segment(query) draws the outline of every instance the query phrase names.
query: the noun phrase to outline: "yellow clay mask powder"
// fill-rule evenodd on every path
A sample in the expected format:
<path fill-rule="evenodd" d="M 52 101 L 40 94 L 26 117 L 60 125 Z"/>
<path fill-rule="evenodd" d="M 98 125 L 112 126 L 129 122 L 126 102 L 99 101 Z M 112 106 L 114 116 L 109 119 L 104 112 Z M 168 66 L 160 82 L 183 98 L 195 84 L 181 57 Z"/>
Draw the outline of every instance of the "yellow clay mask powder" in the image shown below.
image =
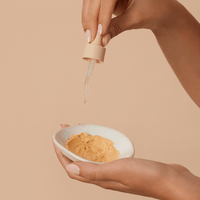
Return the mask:
<path fill-rule="evenodd" d="M 96 135 L 93 136 L 86 133 L 81 133 L 78 135 L 73 135 L 69 138 L 68 139 L 65 145 L 68 150 L 81 157 L 95 162 L 102 162 L 107 163 L 105 162 L 110 162 L 117 159 L 119 156 L 119 152 L 114 146 L 114 142 L 113 142 L 110 140 L 100 136 Z"/>

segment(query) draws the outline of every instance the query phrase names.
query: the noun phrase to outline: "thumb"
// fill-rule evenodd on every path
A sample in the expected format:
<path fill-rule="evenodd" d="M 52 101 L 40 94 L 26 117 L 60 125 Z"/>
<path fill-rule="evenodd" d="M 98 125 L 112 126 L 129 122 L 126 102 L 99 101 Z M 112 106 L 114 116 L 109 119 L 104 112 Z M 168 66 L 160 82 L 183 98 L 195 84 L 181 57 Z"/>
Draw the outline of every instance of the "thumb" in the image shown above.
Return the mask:
<path fill-rule="evenodd" d="M 136 10 L 132 9 L 125 11 L 124 13 L 112 19 L 111 20 L 109 27 L 106 34 L 104 36 L 102 40 L 103 45 L 105 46 L 109 43 L 110 39 L 111 39 L 121 33 L 127 30 L 139 28 L 142 26 L 142 21 L 141 16 Z"/>
<path fill-rule="evenodd" d="M 76 161 L 71 164 L 67 165 L 66 168 L 67 172 L 73 173 L 83 178 L 88 180 L 89 181 L 98 181 L 109 180 L 113 180 L 114 178 L 113 173 L 111 173 L 113 169 L 113 163 L 101 164 L 96 164 L 88 162 L 84 162 Z"/>
<path fill-rule="evenodd" d="M 128 28 L 130 23 L 127 16 L 127 12 L 123 13 L 123 14 L 116 17 L 112 19 L 111 20 L 111 21 L 106 34 L 104 36 L 102 40 L 103 45 L 105 46 L 109 43 L 110 39 L 116 36 L 124 31 Z"/>

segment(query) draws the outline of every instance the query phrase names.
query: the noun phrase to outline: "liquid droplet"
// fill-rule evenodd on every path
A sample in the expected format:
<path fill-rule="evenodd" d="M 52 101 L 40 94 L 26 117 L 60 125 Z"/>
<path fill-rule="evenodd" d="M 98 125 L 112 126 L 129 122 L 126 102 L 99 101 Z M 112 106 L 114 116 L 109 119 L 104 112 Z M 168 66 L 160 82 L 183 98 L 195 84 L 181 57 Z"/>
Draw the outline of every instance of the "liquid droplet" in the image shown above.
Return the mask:
<path fill-rule="evenodd" d="M 84 104 L 87 104 L 86 96 L 84 96 Z"/>

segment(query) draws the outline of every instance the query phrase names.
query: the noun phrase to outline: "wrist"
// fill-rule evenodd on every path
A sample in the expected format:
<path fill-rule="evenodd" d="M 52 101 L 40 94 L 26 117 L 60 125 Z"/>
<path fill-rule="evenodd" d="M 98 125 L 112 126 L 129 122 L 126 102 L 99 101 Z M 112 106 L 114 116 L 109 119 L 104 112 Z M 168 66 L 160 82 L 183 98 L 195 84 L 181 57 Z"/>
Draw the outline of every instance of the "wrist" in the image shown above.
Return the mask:
<path fill-rule="evenodd" d="M 200 198 L 200 189 L 199 191 L 200 185 L 200 178 L 193 175 L 189 170 L 182 166 L 178 165 L 169 165 L 169 171 L 167 180 L 165 182 L 167 183 L 164 185 L 167 190 L 168 191 L 166 195 L 165 200 L 199 200 Z"/>

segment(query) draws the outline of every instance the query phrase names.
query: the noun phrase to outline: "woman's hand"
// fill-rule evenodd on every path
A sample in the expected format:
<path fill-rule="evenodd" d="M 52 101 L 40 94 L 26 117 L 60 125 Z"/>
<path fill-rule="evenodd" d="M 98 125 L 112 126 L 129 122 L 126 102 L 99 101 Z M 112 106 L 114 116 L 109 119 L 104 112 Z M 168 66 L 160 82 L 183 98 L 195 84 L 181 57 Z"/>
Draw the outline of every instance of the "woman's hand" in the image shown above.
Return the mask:
<path fill-rule="evenodd" d="M 85 31 L 88 42 L 92 42 L 97 34 L 102 35 L 102 45 L 107 45 L 111 38 L 126 30 L 144 28 L 152 30 L 165 56 L 182 85 L 194 102 L 200 107 L 200 47 L 200 24 L 178 1 L 174 0 L 96 0 L 83 0 L 82 21 L 83 27 Z M 112 19 L 111 20 L 112 13 L 116 14 L 118 16 Z M 98 34 L 97 31 L 97 26 L 98 28 Z"/>
<path fill-rule="evenodd" d="M 88 42 L 93 41 L 97 33 L 104 36 L 102 41 L 103 45 L 107 45 L 110 39 L 122 32 L 126 30 L 142 28 L 147 28 L 153 30 L 167 25 L 174 24 L 176 20 L 180 20 L 182 19 L 175 17 L 179 15 L 179 11 L 182 6 L 175 0 L 117 0 L 83 0 L 82 19 L 83 28 L 86 33 L 86 38 Z M 117 17 L 110 19 L 114 13 Z"/>
<path fill-rule="evenodd" d="M 168 200 L 191 200 L 195 200 L 200 199 L 200 179 L 192 174 L 185 168 L 179 165 L 172 165 L 146 160 L 134 158 L 129 158 L 121 159 L 108 163 L 100 165 L 87 162 L 73 162 L 66 157 L 55 147 L 56 154 L 62 165 L 68 174 L 70 178 L 78 180 L 82 182 L 94 184 L 104 188 L 128 193 L 151 197 L 159 199 Z"/>

